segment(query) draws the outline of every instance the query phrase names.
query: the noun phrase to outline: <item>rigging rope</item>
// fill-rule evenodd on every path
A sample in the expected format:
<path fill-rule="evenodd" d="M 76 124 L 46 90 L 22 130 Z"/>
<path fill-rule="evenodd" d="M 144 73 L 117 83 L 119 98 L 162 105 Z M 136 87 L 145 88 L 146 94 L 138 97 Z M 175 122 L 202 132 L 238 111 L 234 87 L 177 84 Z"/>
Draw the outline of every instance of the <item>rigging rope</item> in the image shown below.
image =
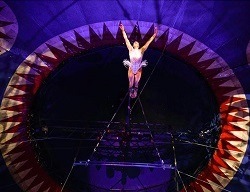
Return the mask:
<path fill-rule="evenodd" d="M 92 158 L 94 154 L 97 150 L 98 147 L 104 136 L 109 128 L 109 127 L 111 124 L 117 113 L 120 109 L 126 98 L 129 92 L 127 92 L 122 101 L 118 107 L 114 114 L 109 122 L 109 123 L 106 128 L 103 132 L 99 140 L 90 156 L 88 160 L 87 159 L 87 163 L 90 162 L 90 161 Z"/>
<path fill-rule="evenodd" d="M 208 184 L 211 185 L 218 187 L 218 188 L 228 192 L 233 192 L 226 189 L 221 186 L 214 183 L 210 183 L 206 181 L 200 179 L 189 174 L 185 173 L 181 171 L 178 172 L 180 173 L 194 179 L 196 179 L 200 181 Z"/>
<path fill-rule="evenodd" d="M 62 192 L 65 187 L 68 180 L 73 170 L 74 166 L 75 163 L 80 150 L 80 148 L 82 141 L 80 141 L 77 151 L 75 156 L 70 170 L 63 185 L 61 189 L 61 192 Z"/>
<path fill-rule="evenodd" d="M 139 101 L 142 111 L 146 124 L 150 132 L 150 134 L 151 140 L 156 150 L 156 151 L 161 163 L 164 164 L 164 160 L 163 160 L 157 147 L 155 143 L 153 135 L 151 130 L 149 126 L 148 125 L 148 121 L 147 121 L 145 113 L 140 99 L 139 100 Z"/>
<path fill-rule="evenodd" d="M 161 55 L 157 61 L 154 67 L 146 81 L 143 87 L 142 88 L 142 89 L 139 93 L 134 103 L 131 108 L 131 113 L 133 109 L 138 100 L 138 99 L 144 90 L 146 86 L 154 72 L 161 59 L 164 54 L 165 48 L 166 50 L 167 43 L 166 43 L 162 51 Z"/>
<path fill-rule="evenodd" d="M 178 174 L 181 180 L 183 186 L 186 192 L 187 192 L 186 188 L 182 179 L 179 173 L 177 162 L 176 153 L 175 148 L 174 137 L 171 133 L 172 145 L 172 146 L 174 157 L 175 172 L 175 178 L 177 191 L 179 187 L 178 186 L 177 177 L 176 172 Z"/>

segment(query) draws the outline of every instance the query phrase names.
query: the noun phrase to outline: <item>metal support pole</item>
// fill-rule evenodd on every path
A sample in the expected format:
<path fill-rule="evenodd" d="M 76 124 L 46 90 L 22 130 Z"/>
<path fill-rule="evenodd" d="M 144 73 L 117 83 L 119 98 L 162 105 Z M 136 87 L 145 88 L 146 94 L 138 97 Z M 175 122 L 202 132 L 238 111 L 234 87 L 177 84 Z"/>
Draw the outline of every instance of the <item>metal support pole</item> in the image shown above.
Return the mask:
<path fill-rule="evenodd" d="M 172 134 L 171 135 L 172 140 L 172 144 L 174 159 L 174 167 L 176 168 L 175 171 L 175 178 L 174 179 L 176 183 L 176 191 L 179 191 L 178 178 L 178 170 L 177 163 L 176 154 L 175 147 L 174 138 Z"/>
<path fill-rule="evenodd" d="M 129 95 L 128 100 L 127 112 L 126 119 L 126 125 L 125 130 L 127 133 L 131 133 L 130 121 L 131 119 L 131 110 L 130 106 L 131 98 Z"/>
<path fill-rule="evenodd" d="M 128 167 L 132 167 L 149 168 L 154 168 L 167 169 L 175 169 L 175 168 L 172 164 L 168 164 L 150 163 L 144 163 L 126 162 L 110 162 L 92 161 L 79 161 L 74 163 L 74 166 L 88 166 L 92 165 L 94 166 L 98 165 L 109 166 Z"/>

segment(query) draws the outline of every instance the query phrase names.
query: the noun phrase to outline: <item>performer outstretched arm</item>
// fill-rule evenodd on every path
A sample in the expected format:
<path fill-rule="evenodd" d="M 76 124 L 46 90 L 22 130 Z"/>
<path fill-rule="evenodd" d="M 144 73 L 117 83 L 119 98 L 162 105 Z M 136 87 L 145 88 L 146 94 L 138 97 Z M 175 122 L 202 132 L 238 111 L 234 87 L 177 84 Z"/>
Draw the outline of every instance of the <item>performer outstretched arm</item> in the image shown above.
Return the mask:
<path fill-rule="evenodd" d="M 145 44 L 142 48 L 141 46 L 141 50 L 143 54 L 147 49 L 150 44 L 154 39 L 156 36 L 158 32 L 158 30 L 156 26 L 154 29 L 154 33 L 151 37 Z"/>
<path fill-rule="evenodd" d="M 119 26 L 122 32 L 123 36 L 124 39 L 127 47 L 130 52 L 133 48 L 129 40 L 128 39 L 127 34 L 126 34 L 124 26 L 121 24 Z"/>
<path fill-rule="evenodd" d="M 137 95 L 138 87 L 139 83 L 142 73 L 142 67 L 144 67 L 148 64 L 147 63 L 146 61 L 142 61 L 143 54 L 147 49 L 151 42 L 153 41 L 157 34 L 157 28 L 154 29 L 154 33 L 152 36 L 145 44 L 142 48 L 139 48 L 139 45 L 140 46 L 138 41 L 134 41 L 133 45 L 132 46 L 128 38 L 123 25 L 121 23 L 120 26 L 119 26 L 122 31 L 123 37 L 125 41 L 127 47 L 129 51 L 129 53 L 130 61 L 129 61 L 125 59 L 123 62 L 124 66 L 128 68 L 128 76 L 129 84 L 130 96 L 131 98 L 135 98 Z"/>

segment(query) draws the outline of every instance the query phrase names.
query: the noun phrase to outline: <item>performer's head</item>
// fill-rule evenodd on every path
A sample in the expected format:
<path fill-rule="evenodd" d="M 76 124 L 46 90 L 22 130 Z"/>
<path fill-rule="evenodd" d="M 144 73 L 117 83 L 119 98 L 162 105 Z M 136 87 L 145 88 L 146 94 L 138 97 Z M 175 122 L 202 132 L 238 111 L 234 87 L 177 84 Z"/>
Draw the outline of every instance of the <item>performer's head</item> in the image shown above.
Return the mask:
<path fill-rule="evenodd" d="M 136 40 L 133 44 L 133 48 L 138 49 L 139 49 L 139 42 L 137 41 Z"/>

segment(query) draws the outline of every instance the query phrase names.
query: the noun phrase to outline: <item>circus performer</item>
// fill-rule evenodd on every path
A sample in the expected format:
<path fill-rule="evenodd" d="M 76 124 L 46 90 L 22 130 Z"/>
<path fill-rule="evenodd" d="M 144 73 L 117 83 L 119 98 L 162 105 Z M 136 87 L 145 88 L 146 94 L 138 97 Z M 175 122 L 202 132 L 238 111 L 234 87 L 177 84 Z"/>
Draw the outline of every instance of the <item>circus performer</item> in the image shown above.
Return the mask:
<path fill-rule="evenodd" d="M 144 61 L 142 60 L 144 52 L 145 52 L 150 44 L 154 39 L 156 36 L 158 31 L 156 26 L 154 30 L 154 33 L 150 39 L 140 48 L 139 47 L 139 43 L 138 41 L 134 41 L 133 46 L 131 45 L 130 41 L 129 41 L 123 25 L 121 23 L 120 26 L 119 26 L 122 32 L 123 36 L 125 40 L 126 45 L 129 51 L 129 55 L 130 61 L 128 60 L 124 60 L 123 62 L 124 66 L 128 68 L 128 75 L 129 85 L 130 97 L 132 98 L 136 98 L 137 96 L 138 86 L 142 73 L 142 67 L 143 67 L 147 66 L 147 62 L 145 59 Z"/>

